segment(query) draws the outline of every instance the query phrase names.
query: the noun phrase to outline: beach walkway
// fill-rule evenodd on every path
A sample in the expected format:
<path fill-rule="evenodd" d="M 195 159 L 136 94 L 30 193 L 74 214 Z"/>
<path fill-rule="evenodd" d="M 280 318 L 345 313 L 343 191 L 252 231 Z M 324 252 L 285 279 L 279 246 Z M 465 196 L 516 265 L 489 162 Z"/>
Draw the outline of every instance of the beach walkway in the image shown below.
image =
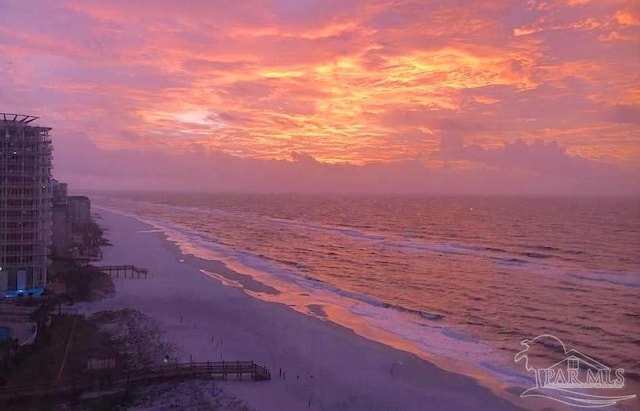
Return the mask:
<path fill-rule="evenodd" d="M 118 279 L 122 273 L 123 278 L 135 278 L 139 279 L 143 277 L 146 279 L 148 275 L 149 270 L 145 268 L 141 268 L 131 265 L 111 265 L 107 266 L 96 266 L 97 269 L 106 274 L 113 276 L 114 274 Z"/>
<path fill-rule="evenodd" d="M 156 383 L 166 381 L 193 379 L 218 379 L 227 380 L 231 378 L 241 381 L 266 381 L 271 379 L 271 373 L 266 367 L 259 365 L 252 361 L 221 361 L 217 362 L 207 362 L 175 364 L 151 368 L 145 368 L 128 372 L 111 373 L 105 370 L 88 373 L 75 381 L 58 381 L 45 384 L 18 386 L 0 388 L 0 403 L 19 401 L 26 399 L 59 397 L 80 395 L 84 392 L 109 390 Z"/>

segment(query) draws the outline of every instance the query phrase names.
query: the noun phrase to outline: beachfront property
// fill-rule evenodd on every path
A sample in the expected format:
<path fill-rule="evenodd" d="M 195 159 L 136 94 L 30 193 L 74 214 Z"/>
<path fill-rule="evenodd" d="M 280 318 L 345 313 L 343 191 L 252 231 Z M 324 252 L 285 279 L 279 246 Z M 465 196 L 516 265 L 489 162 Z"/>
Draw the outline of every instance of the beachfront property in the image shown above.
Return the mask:
<path fill-rule="evenodd" d="M 68 203 L 69 217 L 72 228 L 78 228 L 89 223 L 91 218 L 91 214 L 90 199 L 85 196 L 68 196 Z"/>
<path fill-rule="evenodd" d="M 51 188 L 52 158 L 52 143 L 49 134 L 50 128 L 32 124 L 39 117 L 18 114 L 0 113 L 0 291 L 9 290 L 19 291 L 46 285 L 49 249 L 52 241 L 52 192 Z"/>
<path fill-rule="evenodd" d="M 53 200 L 52 209 L 52 251 L 63 255 L 71 244 L 71 229 L 68 202 L 68 187 L 66 183 L 61 183 L 54 179 L 52 182 Z"/>
<path fill-rule="evenodd" d="M 85 196 L 77 195 L 75 196 L 68 196 L 67 201 L 67 224 L 66 229 L 70 235 L 69 241 L 66 245 L 67 254 L 74 258 L 77 261 L 84 261 L 85 263 L 91 260 L 95 261 L 100 259 L 101 252 L 98 246 L 87 244 L 87 236 L 91 236 L 95 228 L 92 224 L 91 213 L 91 203 L 89 198 Z"/>
<path fill-rule="evenodd" d="M 73 196 L 68 196 L 68 185 L 53 179 L 52 184 L 53 200 L 52 205 L 53 219 L 52 252 L 59 256 L 71 256 L 77 259 L 86 259 L 85 252 L 80 252 L 79 247 L 84 241 L 83 237 L 88 229 L 91 222 L 91 203 L 88 197 L 79 195 Z"/>

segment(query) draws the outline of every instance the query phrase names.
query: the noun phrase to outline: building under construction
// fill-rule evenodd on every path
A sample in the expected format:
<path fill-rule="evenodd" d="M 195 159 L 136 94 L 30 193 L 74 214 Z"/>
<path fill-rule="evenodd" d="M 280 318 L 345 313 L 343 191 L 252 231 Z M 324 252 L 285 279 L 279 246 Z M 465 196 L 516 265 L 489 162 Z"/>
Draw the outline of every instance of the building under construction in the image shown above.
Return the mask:
<path fill-rule="evenodd" d="M 49 134 L 50 128 L 33 125 L 37 117 L 26 115 L 0 113 L 0 290 L 23 290 L 46 286 L 49 249 L 51 244 L 52 228 L 52 192 L 51 188 L 52 146 Z"/>

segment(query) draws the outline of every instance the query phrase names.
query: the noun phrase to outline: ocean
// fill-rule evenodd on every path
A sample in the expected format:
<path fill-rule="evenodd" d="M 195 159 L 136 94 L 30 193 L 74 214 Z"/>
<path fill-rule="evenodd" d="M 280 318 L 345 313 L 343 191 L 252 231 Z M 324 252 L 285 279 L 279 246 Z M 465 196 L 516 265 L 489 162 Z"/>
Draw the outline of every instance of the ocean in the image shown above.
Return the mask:
<path fill-rule="evenodd" d="M 640 375 L 640 200 L 628 198 L 494 197 L 342 195 L 131 193 L 93 195 L 94 204 L 134 216 L 154 225 L 187 252 L 201 258 L 223 261 L 231 268 L 278 290 L 278 295 L 245 290 L 254 297 L 284 303 L 308 315 L 337 322 L 369 338 L 407 350 L 458 370 L 468 368 L 473 376 L 521 386 L 531 383 L 531 376 L 513 358 L 523 347 L 520 342 L 546 333 L 559 338 L 568 349 L 574 348 L 613 368 L 624 368 L 627 380 L 638 382 Z M 226 284 L 243 288 L 243 284 L 204 272 Z"/>

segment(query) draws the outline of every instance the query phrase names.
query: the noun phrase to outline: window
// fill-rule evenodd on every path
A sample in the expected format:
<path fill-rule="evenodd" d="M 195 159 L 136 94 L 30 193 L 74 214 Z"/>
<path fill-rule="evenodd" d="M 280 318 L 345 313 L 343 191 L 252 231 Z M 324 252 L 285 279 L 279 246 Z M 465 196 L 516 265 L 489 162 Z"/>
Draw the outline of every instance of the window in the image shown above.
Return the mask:
<path fill-rule="evenodd" d="M 576 358 L 569 358 L 568 361 L 568 369 L 571 370 L 578 370 L 579 368 L 579 360 Z"/>

